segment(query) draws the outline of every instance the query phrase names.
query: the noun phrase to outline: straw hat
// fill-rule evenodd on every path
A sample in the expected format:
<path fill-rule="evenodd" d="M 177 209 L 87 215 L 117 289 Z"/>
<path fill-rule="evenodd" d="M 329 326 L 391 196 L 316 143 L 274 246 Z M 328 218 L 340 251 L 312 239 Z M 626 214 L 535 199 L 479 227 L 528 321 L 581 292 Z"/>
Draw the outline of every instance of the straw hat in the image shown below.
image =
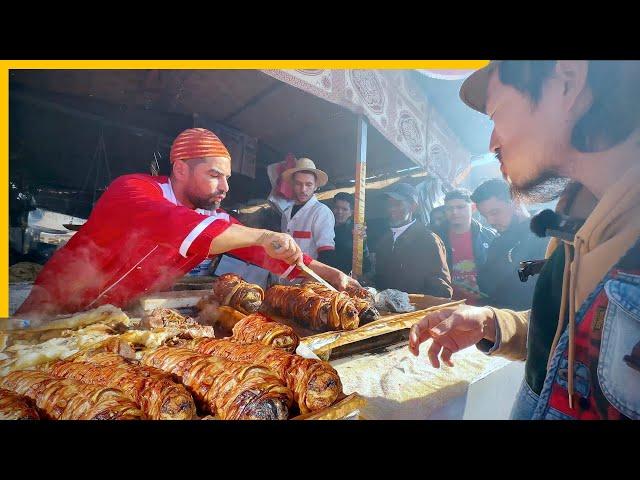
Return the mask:
<path fill-rule="evenodd" d="M 321 187 L 327 184 L 328 180 L 328 175 L 323 171 L 316 168 L 315 163 L 311 159 L 307 158 L 300 158 L 296 160 L 296 167 L 285 170 L 282 174 L 283 181 L 291 182 L 294 173 L 301 171 L 310 171 L 315 173 L 317 181 L 317 187 Z"/>

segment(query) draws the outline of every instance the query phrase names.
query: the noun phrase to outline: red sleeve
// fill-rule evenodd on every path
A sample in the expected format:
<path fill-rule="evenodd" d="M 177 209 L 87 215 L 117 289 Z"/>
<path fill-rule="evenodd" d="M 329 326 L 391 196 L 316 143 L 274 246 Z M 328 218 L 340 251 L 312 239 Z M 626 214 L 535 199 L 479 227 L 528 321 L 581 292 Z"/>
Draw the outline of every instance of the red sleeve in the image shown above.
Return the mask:
<path fill-rule="evenodd" d="M 162 244 L 167 244 L 177 249 L 185 257 L 193 255 L 208 255 L 212 240 L 224 231 L 232 224 L 240 224 L 240 222 L 224 213 L 222 219 L 202 215 L 186 207 L 176 205 L 164 198 L 160 186 L 149 177 L 142 175 L 128 175 L 115 180 L 96 204 L 95 214 L 117 216 L 123 228 L 135 224 L 137 229 Z M 229 251 L 234 256 L 280 275 L 291 267 L 284 262 L 269 257 L 262 247 L 252 246 Z M 289 274 L 289 278 L 294 278 L 301 272 L 296 268 Z M 308 264 L 313 260 L 309 257 L 305 257 L 304 262 Z"/>
<path fill-rule="evenodd" d="M 302 274 L 299 268 L 292 268 L 286 262 L 269 257 L 263 247 L 257 246 L 252 246 L 233 250 L 228 253 L 237 257 L 245 261 L 261 267 L 269 271 L 278 275 L 282 275 L 288 271 L 287 278 L 292 279 Z M 309 265 L 313 259 L 305 254 L 303 258 L 304 265 Z M 242 223 L 230 216 L 231 223 L 238 224 Z"/>
<path fill-rule="evenodd" d="M 153 239 L 160 244 L 171 246 L 178 250 L 185 257 L 193 255 L 207 255 L 213 239 L 228 228 L 231 224 L 228 220 L 218 219 L 200 214 L 186 207 L 176 205 L 164 198 L 161 188 L 153 179 L 143 175 L 126 175 L 115 180 L 105 192 L 97 203 L 91 215 L 95 217 L 108 216 L 118 228 L 130 228 L 135 225 L 135 234 L 140 234 Z"/>

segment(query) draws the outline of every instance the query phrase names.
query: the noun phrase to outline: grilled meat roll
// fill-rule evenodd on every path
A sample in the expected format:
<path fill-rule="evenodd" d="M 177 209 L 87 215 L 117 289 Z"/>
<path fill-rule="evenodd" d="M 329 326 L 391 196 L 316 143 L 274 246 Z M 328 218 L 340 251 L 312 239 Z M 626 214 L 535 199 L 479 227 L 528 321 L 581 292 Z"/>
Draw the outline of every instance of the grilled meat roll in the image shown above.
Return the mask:
<path fill-rule="evenodd" d="M 381 316 L 375 306 L 375 300 L 371 294 L 366 289 L 355 286 L 349 286 L 344 292 L 350 297 L 358 312 L 359 319 L 363 322 L 369 322 L 377 319 Z M 324 296 L 331 295 L 336 293 L 318 282 L 308 281 L 302 285 L 311 289 L 318 294 Z"/>
<path fill-rule="evenodd" d="M 193 348 L 199 352 L 234 361 L 255 363 L 272 371 L 286 384 L 293 393 L 293 397 L 302 413 L 320 410 L 329 406 L 342 394 L 342 385 L 338 374 L 329 363 L 319 360 L 309 359 L 277 349 L 257 343 L 247 344 L 241 344 L 225 339 L 197 339 L 192 342 Z"/>
<path fill-rule="evenodd" d="M 199 353 L 189 349 L 174 347 L 160 347 L 155 350 L 147 352 L 142 359 L 143 364 L 157 368 L 180 377 L 183 384 L 190 390 L 202 410 L 228 420 L 246 419 L 287 420 L 293 394 L 274 374 L 264 367 L 244 362 L 235 362 Z"/>
<path fill-rule="evenodd" d="M 23 371 L 13 371 L 0 380 L 1 387 L 26 396 L 35 402 L 37 408 L 50 419 L 65 420 L 122 420 L 145 419 L 145 415 L 133 401 L 123 394 L 121 390 L 82 383 L 78 381 L 69 379 L 60 379 L 39 371 Z"/>
<path fill-rule="evenodd" d="M 2 388 L 0 388 L 0 420 L 39 420 L 40 417 L 32 401 L 27 397 Z"/>
<path fill-rule="evenodd" d="M 228 273 L 222 275 L 215 280 L 213 285 L 211 298 L 223 306 L 229 306 L 245 314 L 250 314 L 258 311 L 264 298 L 264 292 L 260 286 L 246 282 L 238 275 L 232 273 Z"/>
<path fill-rule="evenodd" d="M 182 384 L 175 382 L 170 375 L 162 371 L 151 367 L 138 365 L 125 359 L 114 353 L 98 353 L 83 361 L 79 358 L 72 361 L 58 361 L 48 367 L 47 371 L 54 376 L 76 380 L 90 384 L 120 389 L 129 398 L 136 402 L 150 419 L 163 420 L 177 420 L 192 419 L 196 413 L 195 403 L 191 395 Z"/>
<path fill-rule="evenodd" d="M 318 294 L 312 288 L 305 286 L 292 286 L 274 285 L 268 289 L 265 295 L 264 303 L 273 313 L 294 319 L 317 331 L 330 330 L 351 330 L 357 328 L 359 324 L 358 312 L 350 298 L 345 292 L 331 292 L 331 294 Z"/>
<path fill-rule="evenodd" d="M 245 317 L 233 326 L 233 335 L 232 339 L 240 343 L 259 343 L 283 350 L 293 354 L 299 344 L 299 337 L 290 326 L 279 323 L 261 313 L 256 313 Z"/>

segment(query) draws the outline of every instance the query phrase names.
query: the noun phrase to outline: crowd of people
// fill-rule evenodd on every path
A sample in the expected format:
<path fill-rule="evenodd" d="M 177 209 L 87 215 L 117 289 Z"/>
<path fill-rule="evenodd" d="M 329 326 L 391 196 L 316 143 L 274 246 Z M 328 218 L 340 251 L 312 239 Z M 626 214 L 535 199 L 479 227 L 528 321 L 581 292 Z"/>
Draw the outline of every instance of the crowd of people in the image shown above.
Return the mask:
<path fill-rule="evenodd" d="M 424 294 L 443 298 L 464 299 L 471 305 L 489 303 L 500 307 L 522 309 L 530 305 L 536 281 L 519 282 L 517 273 L 521 262 L 543 259 L 547 242 L 533 234 L 529 227 L 530 215 L 523 205 L 511 198 L 509 186 L 504 180 L 496 178 L 482 183 L 473 193 L 461 188 L 448 191 L 443 204 L 430 212 L 430 224 L 425 224 L 416 213 L 419 207 L 418 194 L 413 186 L 401 181 L 384 189 L 384 230 L 376 239 L 375 244 L 369 245 L 365 228 L 361 230 L 363 242 L 363 273 L 360 282 L 382 290 L 391 288 L 409 293 Z M 282 231 L 292 235 L 304 253 L 338 269 L 348 275 L 352 275 L 354 234 L 356 230 L 353 219 L 355 199 L 352 193 L 338 192 L 326 205 L 316 199 L 314 192 L 327 182 L 327 175 L 307 158 L 298 160 L 295 167 L 284 172 L 283 176 L 292 188 L 292 199 L 282 214 Z M 471 216 L 474 208 L 481 214 L 484 224 Z"/>

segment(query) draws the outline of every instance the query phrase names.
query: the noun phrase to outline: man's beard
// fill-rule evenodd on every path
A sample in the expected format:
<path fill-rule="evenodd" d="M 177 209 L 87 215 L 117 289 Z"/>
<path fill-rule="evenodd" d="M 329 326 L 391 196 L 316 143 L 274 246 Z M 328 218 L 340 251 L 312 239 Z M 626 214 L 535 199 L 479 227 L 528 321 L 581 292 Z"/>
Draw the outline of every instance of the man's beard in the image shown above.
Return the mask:
<path fill-rule="evenodd" d="M 562 193 L 570 180 L 566 178 L 560 177 L 555 173 L 550 171 L 546 171 L 534 179 L 529 181 L 523 185 L 517 186 L 510 182 L 510 186 L 511 194 L 513 198 L 527 204 L 546 203 L 557 199 Z"/>
<path fill-rule="evenodd" d="M 312 195 L 307 196 L 305 195 L 295 195 L 295 201 L 298 205 L 302 205 L 304 204 L 311 199 Z"/>
<path fill-rule="evenodd" d="M 220 202 L 215 200 L 214 197 L 223 193 L 221 192 L 217 192 L 213 195 L 206 197 L 197 196 L 190 194 L 192 193 L 187 192 L 187 197 L 190 203 L 194 205 L 196 209 L 213 210 L 217 210 L 220 206 Z"/>

